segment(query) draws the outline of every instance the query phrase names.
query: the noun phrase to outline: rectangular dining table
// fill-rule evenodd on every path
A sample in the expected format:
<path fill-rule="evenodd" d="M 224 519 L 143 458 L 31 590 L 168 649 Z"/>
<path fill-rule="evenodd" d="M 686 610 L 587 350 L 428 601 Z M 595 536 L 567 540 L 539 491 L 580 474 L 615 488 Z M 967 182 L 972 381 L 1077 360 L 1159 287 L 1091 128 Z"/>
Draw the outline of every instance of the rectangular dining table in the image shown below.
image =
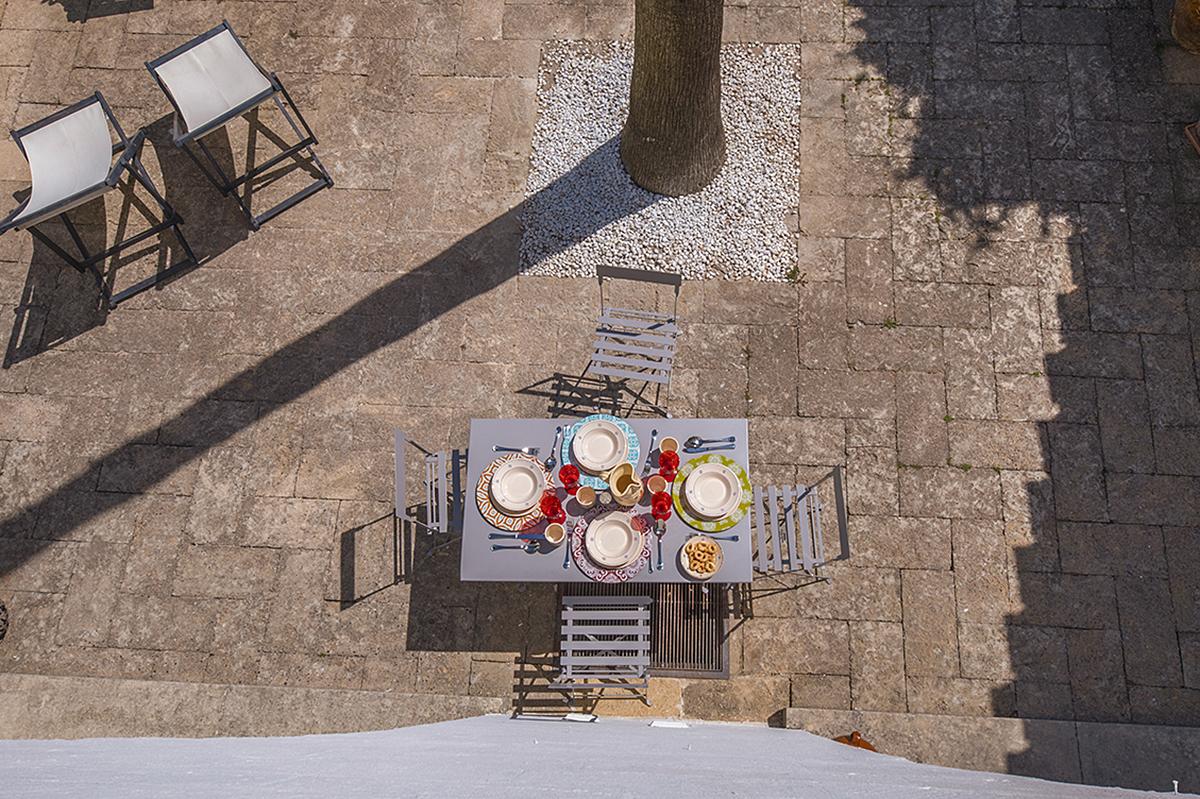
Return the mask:
<path fill-rule="evenodd" d="M 548 456 L 559 426 L 565 430 L 579 420 L 565 419 L 475 419 L 471 422 L 467 463 L 461 553 L 461 578 L 465 581 L 558 582 L 587 582 L 591 580 L 572 559 L 565 570 L 563 546 L 570 546 L 570 538 L 561 545 L 531 554 L 517 549 L 492 550 L 493 544 L 510 544 L 516 542 L 489 539 L 489 533 L 502 532 L 485 520 L 476 502 L 476 487 L 485 468 L 504 453 L 493 453 L 493 445 L 513 447 L 539 447 L 539 461 Z M 733 449 L 717 451 L 739 464 L 749 475 L 748 426 L 746 419 L 649 419 L 625 419 L 639 439 L 640 449 L 635 471 L 642 476 L 653 429 L 658 431 L 658 440 L 671 435 L 682 444 L 690 435 L 706 438 L 736 437 Z M 679 550 L 691 535 L 699 533 L 673 512 L 661 541 L 665 568 L 639 571 L 627 581 L 634 583 L 699 583 L 684 571 L 679 562 Z M 750 513 L 720 535 L 738 535 L 738 541 L 720 540 L 723 558 L 722 566 L 706 583 L 749 583 L 753 577 Z M 651 536 L 651 564 L 657 566 L 657 544 Z M 648 501 L 644 497 L 634 511 L 649 513 Z M 681 465 L 701 453 L 686 453 L 680 450 Z M 557 471 L 563 464 L 561 453 L 551 481 L 558 486 Z M 567 526 L 569 531 L 575 517 L 568 517 Z M 658 471 L 656 459 L 651 473 Z"/>

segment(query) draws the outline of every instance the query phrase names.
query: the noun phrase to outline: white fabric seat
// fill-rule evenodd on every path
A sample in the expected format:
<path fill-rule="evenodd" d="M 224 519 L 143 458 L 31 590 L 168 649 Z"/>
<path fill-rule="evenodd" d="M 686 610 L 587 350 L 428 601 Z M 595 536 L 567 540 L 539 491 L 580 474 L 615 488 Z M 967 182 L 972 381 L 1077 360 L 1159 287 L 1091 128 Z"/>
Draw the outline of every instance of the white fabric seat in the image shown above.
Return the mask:
<path fill-rule="evenodd" d="M 146 136 L 143 130 L 128 138 L 102 95 L 98 91 L 90 97 L 11 133 L 29 163 L 32 184 L 29 198 L 0 223 L 0 235 L 12 229 L 23 229 L 81 273 L 91 273 L 109 310 L 133 296 L 198 265 L 194 254 L 180 229 L 182 219 L 155 186 L 139 158 Z M 135 205 L 152 225 L 131 235 L 119 234 L 118 239 L 98 252 L 89 250 L 68 213 L 89 200 L 118 187 L 124 177 L 128 180 L 123 213 Z M 117 292 L 97 264 L 167 230 L 172 230 L 186 257 Z M 72 240 L 64 245 L 39 229 L 39 223 L 58 217 Z M 162 218 L 157 218 L 144 203 L 137 201 L 132 192 L 140 185 L 162 210 Z M 117 264 L 108 277 L 114 277 Z"/>
<path fill-rule="evenodd" d="M 173 99 L 189 132 L 199 131 L 256 98 L 269 96 L 274 87 L 249 57 L 228 28 L 153 68 Z"/>
<path fill-rule="evenodd" d="M 22 136 L 20 142 L 28 161 L 31 173 L 32 191 L 27 203 L 11 221 L 14 226 L 25 227 L 74 207 L 106 191 L 109 187 L 106 182 L 112 169 L 113 142 L 106 115 L 100 103 L 94 102 L 73 113 Z M 76 202 L 64 207 L 62 202 L 74 197 Z"/>
<path fill-rule="evenodd" d="M 174 107 L 174 143 L 186 153 L 214 186 L 238 203 L 253 230 L 317 192 L 334 184 L 313 149 L 317 139 L 279 79 L 256 64 L 226 20 L 214 28 L 156 59 L 145 64 Z M 258 163 L 248 154 L 243 173 L 229 175 L 205 145 L 205 135 L 268 101 L 273 102 L 299 141 L 290 145 L 271 132 L 268 137 L 281 148 L 279 154 Z M 294 159 L 303 165 L 302 153 L 308 154 L 309 172 L 316 172 L 315 179 L 306 187 L 257 215 L 252 212 L 250 200 L 255 181 L 275 166 Z M 251 134 L 247 146 L 251 146 L 255 126 L 270 131 L 258 118 L 246 118 Z"/>

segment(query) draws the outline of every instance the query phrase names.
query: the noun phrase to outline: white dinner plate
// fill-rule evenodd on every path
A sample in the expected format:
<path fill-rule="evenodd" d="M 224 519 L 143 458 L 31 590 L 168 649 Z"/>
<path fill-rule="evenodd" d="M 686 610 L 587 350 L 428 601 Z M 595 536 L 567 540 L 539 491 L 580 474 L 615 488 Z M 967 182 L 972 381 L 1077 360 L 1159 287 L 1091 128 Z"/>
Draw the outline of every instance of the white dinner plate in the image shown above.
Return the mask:
<path fill-rule="evenodd" d="M 589 472 L 601 473 L 611 469 L 624 460 L 628 451 L 628 442 L 623 432 L 616 424 L 604 419 L 595 419 L 585 423 L 576 431 L 572 444 L 572 452 L 577 463 Z"/>
<path fill-rule="evenodd" d="M 685 481 L 684 491 L 689 507 L 698 515 L 708 519 L 718 519 L 732 512 L 741 502 L 741 487 L 739 478 L 733 471 L 723 464 L 710 462 L 701 465 L 692 471 Z"/>
<path fill-rule="evenodd" d="M 631 518 L 627 512 L 614 511 L 597 517 L 589 524 L 584 537 L 585 548 L 590 558 L 599 565 L 606 568 L 620 568 L 627 565 L 640 555 L 643 545 L 643 533 L 634 529 Z"/>
<path fill-rule="evenodd" d="M 490 483 L 490 492 L 493 502 L 503 511 L 516 514 L 524 513 L 532 508 L 539 502 L 546 485 L 545 474 L 540 466 L 521 456 L 506 461 L 497 468 Z"/>

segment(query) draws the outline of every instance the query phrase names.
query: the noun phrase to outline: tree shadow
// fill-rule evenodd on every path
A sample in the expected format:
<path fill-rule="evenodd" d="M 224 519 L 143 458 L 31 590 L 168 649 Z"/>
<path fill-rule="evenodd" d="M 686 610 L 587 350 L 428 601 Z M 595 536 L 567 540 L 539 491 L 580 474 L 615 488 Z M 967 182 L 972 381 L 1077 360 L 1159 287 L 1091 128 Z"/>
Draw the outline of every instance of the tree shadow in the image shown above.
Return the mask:
<path fill-rule="evenodd" d="M 240 399 L 266 403 L 267 410 L 258 420 L 278 411 L 379 350 L 410 335 L 469 300 L 493 290 L 517 275 L 521 216 L 530 198 L 354 303 L 349 308 L 223 382 L 162 423 L 181 429 L 208 431 L 198 446 L 174 448 L 170 462 L 152 458 L 136 437 L 91 460 L 83 473 L 64 480 L 41 499 L 19 507 L 0 521 L 0 538 L 28 538 L 37 520 L 68 499 L 77 510 L 68 524 L 72 530 L 116 509 L 243 431 L 252 419 L 212 428 L 209 403 L 221 399 Z M 429 553 L 413 576 L 407 643 L 411 650 L 525 652 L 547 651 L 556 644 L 554 586 L 510 584 L 466 584 L 458 580 L 458 549 L 452 546 Z M 361 546 L 386 517 L 364 525 L 354 525 L 341 531 L 338 543 L 341 566 L 336 589 L 341 607 L 350 607 L 394 581 L 396 575 L 364 574 L 356 564 L 362 562 Z M 587 206 L 577 232 L 581 237 L 636 209 Z M 184 183 L 169 199 L 185 217 L 203 218 L 204 209 L 187 204 L 193 195 L 203 195 L 203 202 L 218 208 L 234 204 L 214 201 L 210 190 L 192 192 Z M 0 550 L 0 576 L 9 573 L 49 542 L 35 538 L 18 547 Z M 132 464 L 119 492 L 98 490 L 95 476 L 102 463 Z M 577 183 L 577 173 L 604 174 L 593 162 L 615 150 L 610 146 L 591 153 L 561 179 L 586 192 L 587 185 Z M 193 244 L 202 258 L 212 258 L 233 242 L 219 237 Z M 61 537 L 70 531 L 59 526 L 54 535 Z M 394 558 L 382 560 L 391 571 Z"/>
<path fill-rule="evenodd" d="M 1200 229 L 1194 223 L 1200 160 L 1181 134 L 1200 101 L 1197 62 L 1170 41 L 1164 4 L 1133 3 L 1061 5 L 1001 2 L 901 9 L 854 0 L 852 58 L 840 60 L 837 44 L 813 54 L 814 78 L 843 81 L 846 154 L 841 168 L 864 194 L 890 194 L 895 285 L 918 289 L 950 282 L 962 293 L 986 291 L 991 329 L 971 331 L 943 321 L 947 358 L 944 407 L 928 410 L 948 420 L 950 465 L 974 452 L 970 475 L 952 480 L 973 499 L 938 508 L 935 515 L 952 516 L 959 661 L 943 678 L 945 692 L 985 689 L 984 712 L 1025 719 L 1026 749 L 1008 757 L 1008 771 L 1066 780 L 1170 790 L 1172 777 L 1190 791 L 1200 786 L 1200 768 L 1181 737 L 1160 729 L 1086 725 L 1090 722 L 1200 725 L 1196 527 L 1200 522 L 1200 462 L 1193 454 L 1200 435 L 1195 353 Z M 914 707 L 910 686 L 909 712 L 965 712 Z M 878 178 L 887 188 L 862 189 Z"/>

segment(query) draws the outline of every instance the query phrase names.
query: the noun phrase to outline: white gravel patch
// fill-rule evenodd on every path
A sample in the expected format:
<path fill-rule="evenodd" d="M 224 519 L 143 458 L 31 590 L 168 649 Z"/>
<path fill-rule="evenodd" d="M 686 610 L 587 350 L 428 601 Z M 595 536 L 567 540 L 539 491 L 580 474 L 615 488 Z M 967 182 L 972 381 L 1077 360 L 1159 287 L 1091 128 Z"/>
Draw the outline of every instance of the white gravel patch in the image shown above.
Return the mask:
<path fill-rule="evenodd" d="M 539 115 L 533 139 L 521 251 L 522 273 L 557 276 L 592 276 L 597 263 L 678 272 L 689 278 L 737 278 L 776 281 L 789 280 L 797 265 L 796 238 L 786 219 L 799 203 L 800 46 L 794 45 L 729 44 L 722 47 L 723 112 L 727 141 L 727 161 L 715 181 L 700 192 L 676 199 L 647 192 L 632 183 L 620 162 L 617 139 L 626 116 L 633 51 L 630 43 L 559 42 L 548 47 L 540 69 L 538 89 Z"/>

